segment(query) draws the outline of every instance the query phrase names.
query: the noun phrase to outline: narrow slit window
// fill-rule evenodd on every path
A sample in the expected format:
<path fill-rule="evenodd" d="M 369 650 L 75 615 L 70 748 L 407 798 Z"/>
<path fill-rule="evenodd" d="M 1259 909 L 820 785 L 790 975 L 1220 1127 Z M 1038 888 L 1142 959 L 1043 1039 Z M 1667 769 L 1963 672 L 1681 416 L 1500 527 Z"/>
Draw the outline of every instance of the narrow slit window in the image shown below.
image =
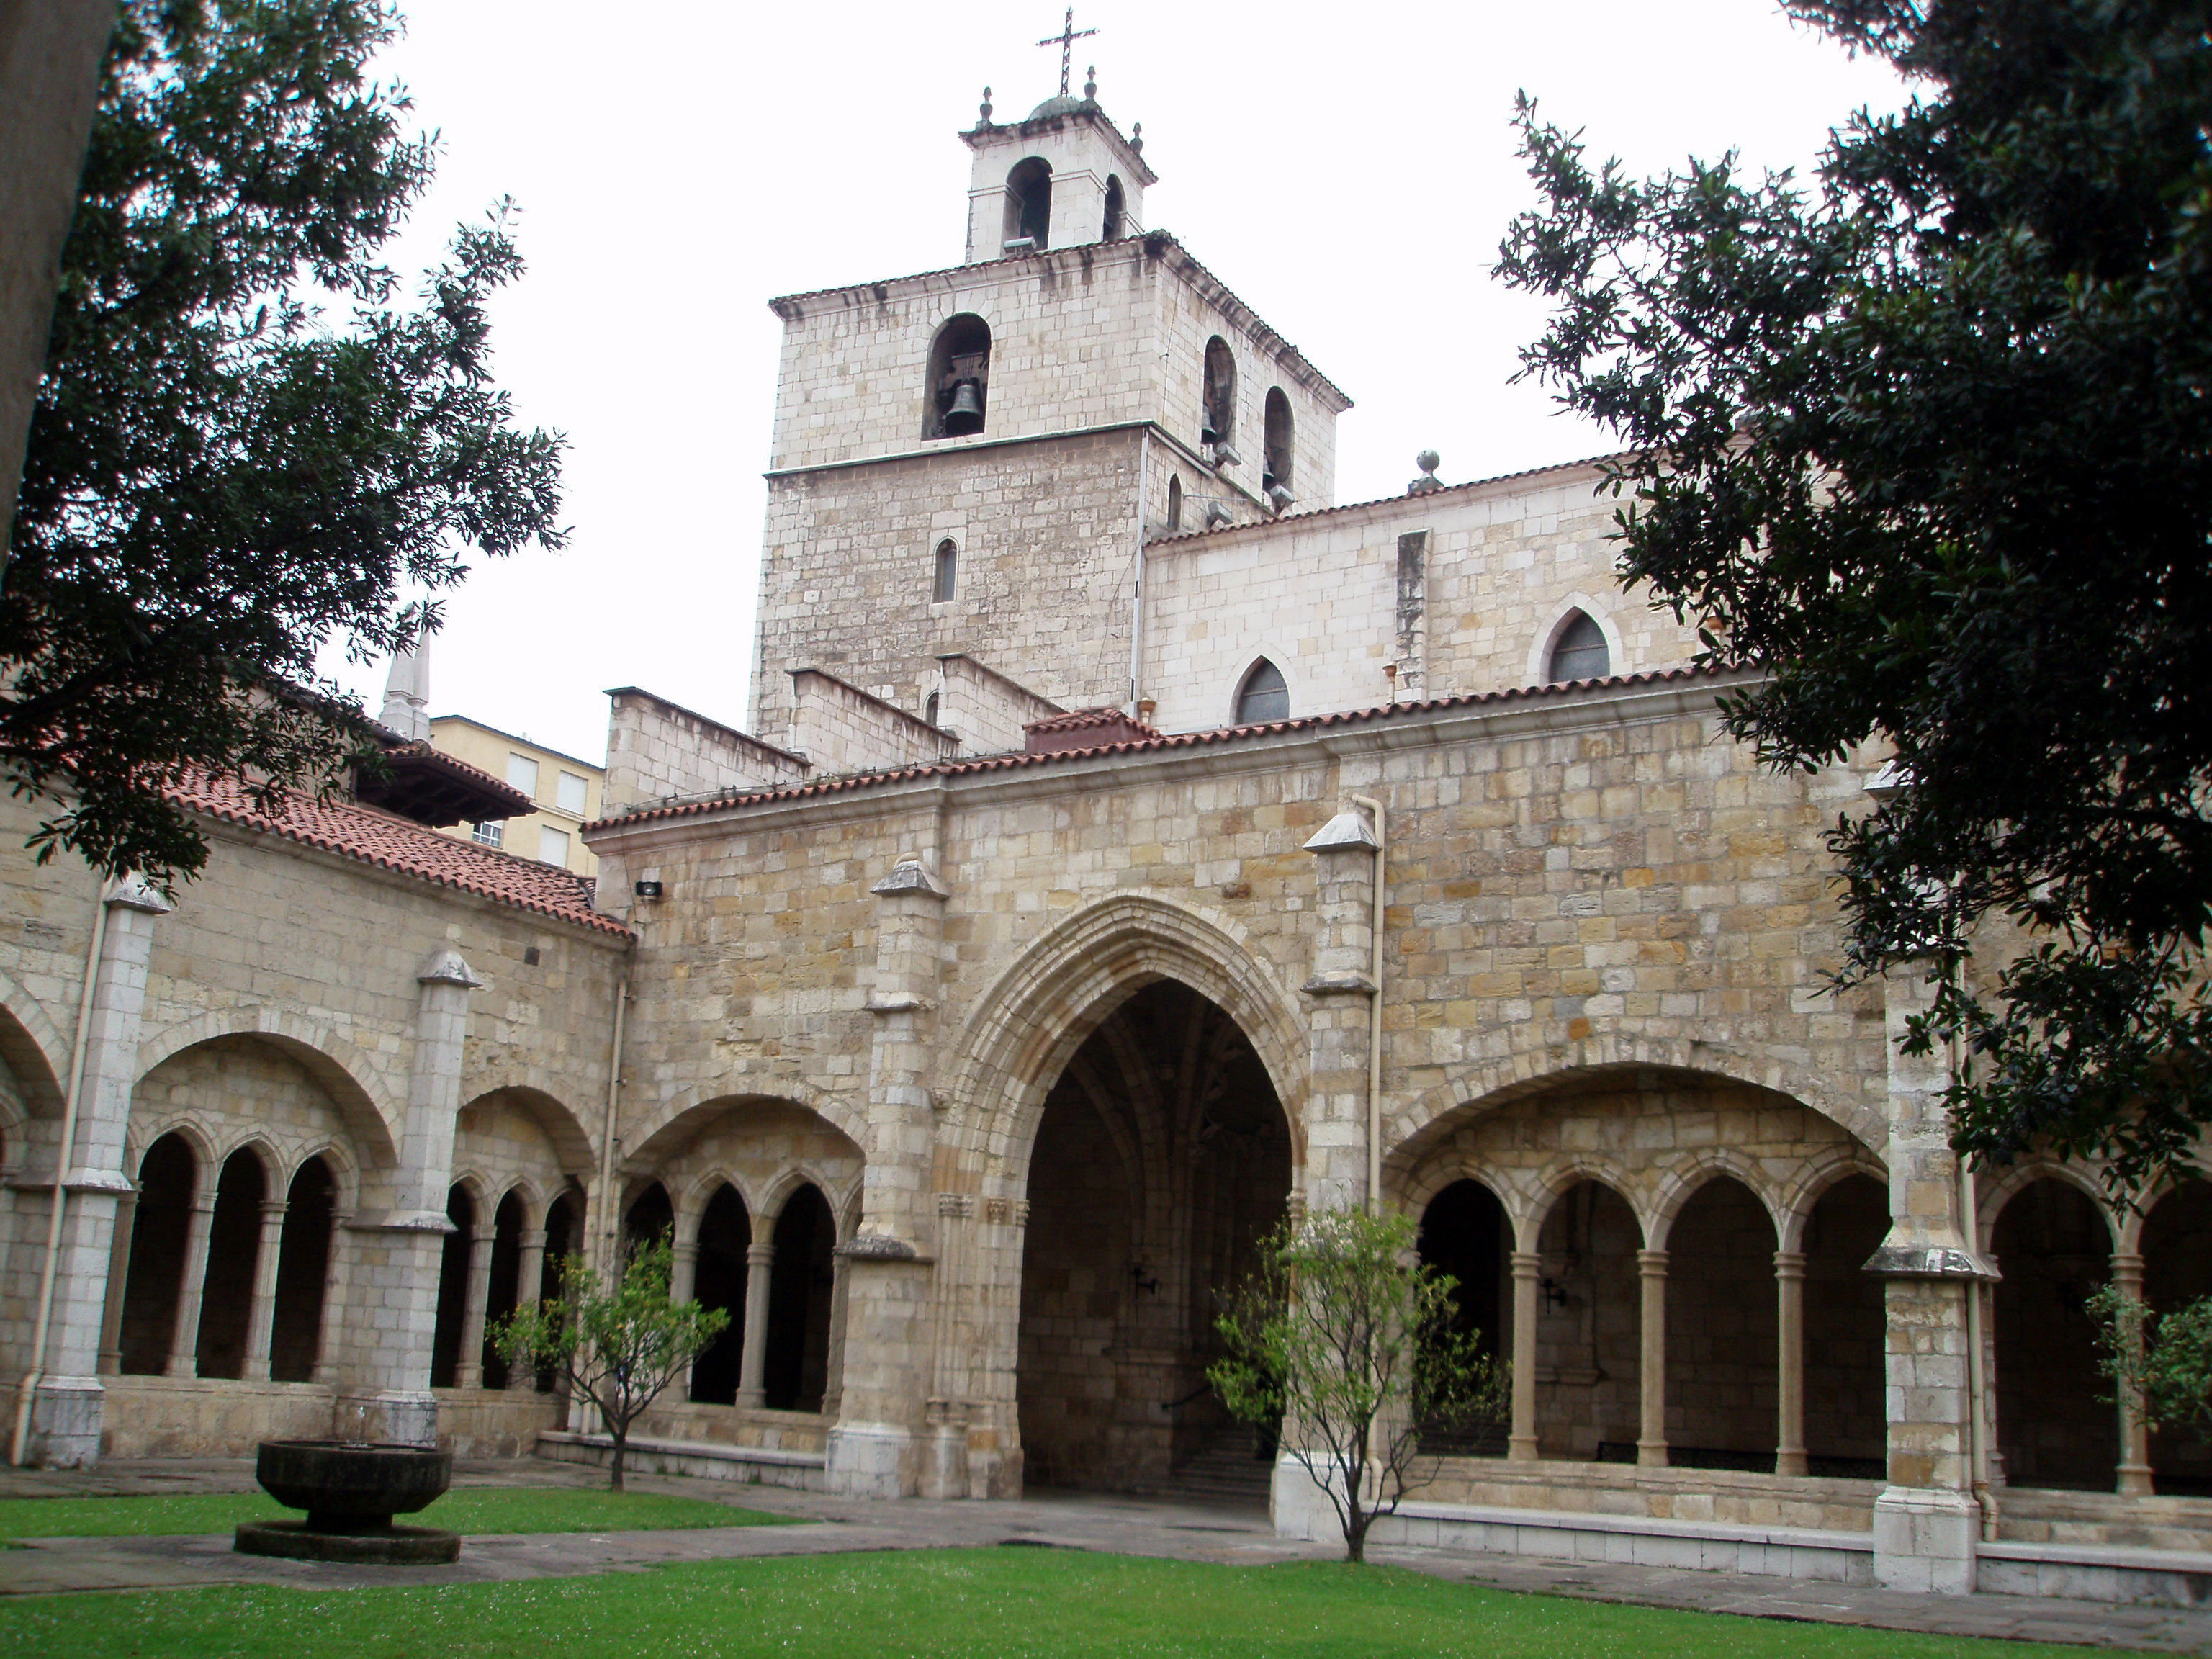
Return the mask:
<path fill-rule="evenodd" d="M 1586 613 L 1578 610 L 1559 635 L 1553 650 L 1549 675 L 1550 682 L 1555 684 L 1607 678 L 1612 672 L 1608 646 L 1601 626 Z"/>
<path fill-rule="evenodd" d="M 1286 683 L 1280 671 L 1271 661 L 1262 659 L 1250 669 L 1241 685 L 1237 702 L 1236 723 L 1241 726 L 1287 720 L 1289 699 Z"/>
<path fill-rule="evenodd" d="M 925 722 L 933 727 L 939 725 L 941 705 L 940 694 L 933 691 L 926 697 L 923 714 Z"/>
<path fill-rule="evenodd" d="M 1123 187 L 1117 176 L 1109 175 L 1105 190 L 1102 240 L 1109 241 L 1118 240 L 1122 236 L 1125 215 L 1125 196 Z"/>
<path fill-rule="evenodd" d="M 953 600 L 957 592 L 958 550 L 953 539 L 946 538 L 939 544 L 935 551 L 933 567 L 933 603 L 945 603 Z"/>
<path fill-rule="evenodd" d="M 1182 526 L 1183 502 L 1183 492 L 1179 476 L 1172 476 L 1170 480 L 1168 488 L 1166 527 L 1170 532 L 1179 531 Z"/>

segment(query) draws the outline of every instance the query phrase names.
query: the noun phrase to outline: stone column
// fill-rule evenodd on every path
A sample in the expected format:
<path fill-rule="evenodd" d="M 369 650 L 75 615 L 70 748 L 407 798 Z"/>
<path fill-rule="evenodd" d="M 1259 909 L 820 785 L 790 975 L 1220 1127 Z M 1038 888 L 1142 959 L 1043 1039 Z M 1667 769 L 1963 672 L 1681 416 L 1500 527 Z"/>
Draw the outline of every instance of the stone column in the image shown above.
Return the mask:
<path fill-rule="evenodd" d="M 333 1384 L 340 1369 L 339 1356 L 342 1351 L 337 1329 L 339 1321 L 346 1316 L 352 1212 L 334 1208 L 331 1219 L 320 1316 L 309 1380 L 319 1385 Z"/>
<path fill-rule="evenodd" d="M 1804 1400 L 1803 1285 L 1807 1258 L 1802 1251 L 1778 1251 L 1774 1257 L 1778 1300 L 1778 1424 L 1776 1474 L 1801 1477 L 1808 1472 L 1804 1440 Z"/>
<path fill-rule="evenodd" d="M 1639 1372 L 1641 1412 L 1637 1463 L 1644 1467 L 1666 1467 L 1669 1459 L 1666 1432 L 1666 1290 L 1668 1255 L 1667 1251 L 1644 1249 L 1637 1253 L 1641 1287 Z"/>
<path fill-rule="evenodd" d="M 969 1496 L 975 1499 L 1016 1498 L 1022 1494 L 1024 1471 L 1018 1404 L 1019 1297 L 1029 1204 L 1026 1200 L 994 1194 L 981 1198 L 970 1235 L 974 1267 L 970 1307 L 975 1347 L 965 1368 L 969 1400 L 967 1426 Z"/>
<path fill-rule="evenodd" d="M 2123 1496 L 2150 1496 L 2154 1489 L 2148 1456 L 2148 1431 L 2139 1391 L 2121 1387 L 2116 1390 L 2119 1423 L 2120 1455 L 2117 1472 L 2117 1492 Z M 2144 1258 L 2138 1251 L 2116 1251 L 2111 1259 L 2113 1285 L 2118 1295 L 2140 1303 L 2143 1298 Z"/>
<path fill-rule="evenodd" d="M 98 1361 L 98 1374 L 103 1377 L 120 1374 L 120 1334 L 125 1310 L 125 1296 L 137 1200 L 135 1195 L 118 1200 L 107 1280 L 108 1285 Z M 4 1228 L 10 1218 L 0 1212 L 0 1228 Z M 0 1279 L 4 1279 L 4 1261 L 0 1261 Z"/>
<path fill-rule="evenodd" d="M 1354 811 L 1334 817 L 1304 846 L 1316 858 L 1316 888 L 1311 975 L 1301 988 L 1308 1000 L 1310 1092 L 1305 1111 L 1307 1152 L 1305 1200 L 1310 1212 L 1364 1206 L 1366 1201 L 1369 1058 L 1372 996 L 1373 905 L 1376 841 L 1366 817 Z"/>
<path fill-rule="evenodd" d="M 356 1219 L 353 1271 L 361 1288 L 358 1385 L 338 1401 L 337 1425 L 340 1436 L 426 1445 L 436 1443 L 437 1404 L 429 1385 L 443 1237 L 453 1229 L 446 1213 L 471 994 L 483 984 L 456 951 L 434 951 L 416 974 L 420 994 L 404 1131 L 402 1136 L 394 1209 L 382 1218 Z"/>
<path fill-rule="evenodd" d="M 463 1318 L 454 1385 L 458 1389 L 478 1389 L 483 1386 L 483 1349 L 489 1292 L 490 1271 L 496 1237 L 495 1226 L 489 1223 L 474 1227 L 471 1231 Z"/>
<path fill-rule="evenodd" d="M 926 1401 L 927 1434 L 920 1478 L 920 1496 L 932 1498 L 966 1498 L 970 1491 L 968 1444 L 971 1413 L 969 1354 L 971 1338 L 968 1310 L 975 1198 L 967 1193 L 936 1193 L 938 1260 L 930 1397 Z"/>
<path fill-rule="evenodd" d="M 276 1306 L 276 1290 L 283 1222 L 289 1206 L 286 1200 L 268 1200 L 260 1205 L 261 1222 L 256 1258 L 249 1316 L 248 1346 L 241 1374 L 246 1380 L 269 1381 Z"/>
<path fill-rule="evenodd" d="M 1885 1277 L 1887 1328 L 1886 1394 L 1888 1485 L 1875 1503 L 1874 1530 L 1875 1580 L 1885 1588 L 1963 1594 L 1974 1589 L 1981 1510 L 1972 1489 L 1967 1296 L 1978 1280 L 1993 1276 L 1962 1231 L 1959 1164 L 1949 1146 L 1942 1095 L 1951 1079 L 1946 1055 L 1907 1056 L 1899 1048 L 1909 1015 L 1925 1009 L 1934 995 L 1919 964 L 1907 964 L 1886 981 L 1890 1132 L 1887 1150 L 1893 1227 L 1865 1269 Z"/>
<path fill-rule="evenodd" d="M 219 1168 L 199 1168 L 188 1218 L 183 1266 L 177 1297 L 177 1309 L 165 1375 L 173 1378 L 197 1377 L 197 1335 L 200 1322 Z"/>
<path fill-rule="evenodd" d="M 49 1206 L 65 1194 L 45 1366 L 33 1398 L 27 1458 L 33 1465 L 60 1468 L 91 1467 L 98 1461 L 104 1397 L 97 1370 L 107 1299 L 117 1205 L 135 1191 L 123 1163 L 155 922 L 173 903 L 141 878 L 131 876 L 111 883 L 101 897 L 107 918 L 87 1029 L 76 1146 L 55 1148 L 55 1169 L 47 1186 Z M 35 1224 L 41 1243 L 50 1208 Z"/>
<path fill-rule="evenodd" d="M 678 1304 L 692 1299 L 696 1292 L 696 1271 L 698 1251 L 696 1218 L 692 1222 L 692 1238 L 688 1242 L 679 1242 L 672 1237 L 670 1291 L 671 1302 Z M 693 1367 L 687 1364 L 681 1376 L 672 1383 L 670 1392 L 679 1401 L 690 1401 Z M 678 1217 L 675 1224 L 680 1232 L 683 1218 Z"/>
<path fill-rule="evenodd" d="M 520 1234 L 515 1304 L 520 1308 L 534 1307 L 541 1299 L 546 1232 L 541 1228 Z M 511 1392 L 536 1393 L 538 1385 L 536 1369 L 510 1364 L 506 1388 Z"/>
<path fill-rule="evenodd" d="M 736 1403 L 742 1407 L 760 1408 L 764 1405 L 764 1363 L 772 1269 L 775 1251 L 773 1243 L 760 1240 L 750 1245 L 747 1253 L 748 1273 L 740 1351 L 740 1378 Z"/>
<path fill-rule="evenodd" d="M 1508 1456 L 1512 1461 L 1535 1461 L 1539 1455 L 1536 1388 L 1537 1328 L 1540 1306 L 1541 1256 L 1536 1252 L 1516 1250 L 1510 1255 L 1513 1285 L 1513 1322 L 1511 1352 L 1511 1415 Z"/>
<path fill-rule="evenodd" d="M 928 1311 L 933 1263 L 927 1252 L 934 1218 L 924 1213 L 936 1133 L 927 1080 L 939 947 L 948 890 L 919 859 L 903 859 L 871 890 L 879 902 L 875 994 L 866 1006 L 874 1021 L 870 1060 L 866 1158 L 860 1233 L 839 1247 L 847 1273 L 847 1331 L 840 1417 L 829 1433 L 827 1484 L 831 1493 L 854 1497 L 911 1496 L 919 1489 L 921 1437 L 930 1361 Z"/>

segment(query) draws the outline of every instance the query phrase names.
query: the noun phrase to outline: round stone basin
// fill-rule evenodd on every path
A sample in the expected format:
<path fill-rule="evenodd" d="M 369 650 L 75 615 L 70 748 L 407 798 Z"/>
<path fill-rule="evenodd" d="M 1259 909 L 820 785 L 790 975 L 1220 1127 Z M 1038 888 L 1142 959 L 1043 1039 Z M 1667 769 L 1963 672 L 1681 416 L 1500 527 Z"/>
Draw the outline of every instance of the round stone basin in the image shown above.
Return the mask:
<path fill-rule="evenodd" d="M 360 1534 L 389 1530 L 393 1516 L 420 1511 L 449 1489 L 452 1454 L 428 1448 L 377 1443 L 302 1440 L 263 1442 L 258 1446 L 257 1477 L 260 1485 L 282 1504 L 307 1510 L 306 1531 L 331 1534 Z"/>

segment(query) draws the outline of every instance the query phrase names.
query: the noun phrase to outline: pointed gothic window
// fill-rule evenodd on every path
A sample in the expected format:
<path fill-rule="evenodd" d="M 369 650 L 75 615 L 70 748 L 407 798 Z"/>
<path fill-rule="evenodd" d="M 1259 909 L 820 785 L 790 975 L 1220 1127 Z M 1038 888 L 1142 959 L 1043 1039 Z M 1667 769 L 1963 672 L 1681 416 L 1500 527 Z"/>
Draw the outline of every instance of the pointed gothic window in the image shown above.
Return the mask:
<path fill-rule="evenodd" d="M 955 542 L 949 538 L 939 543 L 934 556 L 933 603 L 946 603 L 955 599 L 957 589 L 958 550 Z"/>
<path fill-rule="evenodd" d="M 1043 158 L 1031 156 L 1017 164 L 1006 179 L 1004 225 L 1004 252 L 1012 256 L 1044 251 L 1048 245 L 1052 204 L 1052 167 Z"/>
<path fill-rule="evenodd" d="M 1608 646 L 1601 627 L 1586 613 L 1577 610 L 1559 634 L 1553 650 L 1548 678 L 1553 684 L 1607 678 L 1612 672 Z"/>
<path fill-rule="evenodd" d="M 1208 341 L 1204 357 L 1204 408 L 1200 439 L 1205 443 L 1229 443 L 1232 441 L 1236 408 L 1236 368 L 1233 356 L 1226 342 L 1218 336 Z"/>
<path fill-rule="evenodd" d="M 1270 388 L 1265 400 L 1262 492 L 1271 492 L 1279 486 L 1287 491 L 1291 485 L 1293 453 L 1293 417 L 1287 397 L 1279 387 Z"/>
<path fill-rule="evenodd" d="M 1117 176 L 1109 175 L 1105 190 L 1103 222 L 1102 240 L 1109 241 L 1120 239 L 1122 235 L 1125 214 L 1125 198 L 1123 187 Z"/>
<path fill-rule="evenodd" d="M 1238 692 L 1235 720 L 1238 726 L 1264 723 L 1288 719 L 1288 685 L 1279 670 L 1270 661 L 1262 658 L 1249 671 Z"/>
<path fill-rule="evenodd" d="M 927 373 L 923 441 L 972 435 L 984 431 L 988 405 L 991 337 L 990 329 L 980 316 L 963 313 L 948 319 L 939 329 L 930 349 Z"/>
<path fill-rule="evenodd" d="M 1171 476 L 1168 489 L 1166 528 L 1170 532 L 1179 531 L 1182 526 L 1183 492 L 1179 476 Z"/>

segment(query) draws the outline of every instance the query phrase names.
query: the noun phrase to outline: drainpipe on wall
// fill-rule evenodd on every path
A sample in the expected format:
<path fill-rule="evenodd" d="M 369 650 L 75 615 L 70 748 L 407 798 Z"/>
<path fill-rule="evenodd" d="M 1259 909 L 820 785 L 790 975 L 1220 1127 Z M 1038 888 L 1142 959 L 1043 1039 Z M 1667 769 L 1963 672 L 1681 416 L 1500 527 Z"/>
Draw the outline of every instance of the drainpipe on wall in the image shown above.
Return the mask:
<path fill-rule="evenodd" d="M 1140 693 L 1141 653 L 1146 568 L 1146 540 L 1148 500 L 1150 424 L 1140 429 L 1139 471 L 1136 538 L 1134 554 L 1135 577 L 1133 593 L 1128 712 L 1132 719 L 1139 718 L 1138 703 Z"/>
<path fill-rule="evenodd" d="M 1383 997 L 1383 953 L 1387 839 L 1384 808 L 1378 799 L 1356 795 L 1350 798 L 1354 805 L 1366 809 L 1372 817 L 1376 841 L 1370 922 L 1372 994 L 1370 1000 L 1369 1070 L 1367 1091 L 1367 1206 L 1370 1214 L 1381 1214 L 1381 1096 Z"/>
<path fill-rule="evenodd" d="M 94 924 L 86 956 L 82 990 L 73 1038 L 50 1201 L 46 1244 L 40 1277 L 30 1368 L 19 1383 L 9 1462 L 18 1468 L 24 1464 L 35 1391 L 43 1381 L 43 1368 L 49 1337 L 67 1197 L 67 1176 L 74 1153 L 90 1022 L 109 911 L 104 893 L 96 893 Z"/>
<path fill-rule="evenodd" d="M 619 976 L 614 999 L 609 1063 L 610 1072 L 604 1117 L 600 1176 L 600 1194 L 603 1218 L 601 1230 L 600 1272 L 611 1276 L 616 1270 L 619 1233 L 618 1196 L 614 1190 L 617 1116 L 626 1008 L 630 996 L 627 966 Z"/>

